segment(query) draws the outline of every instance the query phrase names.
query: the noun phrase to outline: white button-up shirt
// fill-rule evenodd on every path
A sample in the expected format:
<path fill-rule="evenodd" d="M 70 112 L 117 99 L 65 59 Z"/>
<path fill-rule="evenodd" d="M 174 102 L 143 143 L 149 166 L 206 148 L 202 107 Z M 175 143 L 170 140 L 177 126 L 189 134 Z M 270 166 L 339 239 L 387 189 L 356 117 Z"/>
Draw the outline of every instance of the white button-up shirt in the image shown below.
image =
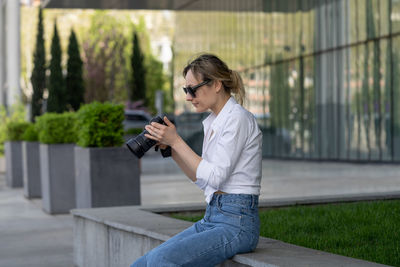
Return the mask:
<path fill-rule="evenodd" d="M 227 193 L 236 194 L 260 194 L 260 185 L 262 174 L 262 134 L 252 113 L 251 113 L 238 104 L 235 99 L 231 97 L 217 116 L 213 112 L 203 121 L 204 131 L 204 137 L 202 153 L 202 159 L 197 169 L 196 174 L 197 181 L 195 182 L 204 192 L 208 204 L 211 200 L 213 193 L 219 190 Z"/>

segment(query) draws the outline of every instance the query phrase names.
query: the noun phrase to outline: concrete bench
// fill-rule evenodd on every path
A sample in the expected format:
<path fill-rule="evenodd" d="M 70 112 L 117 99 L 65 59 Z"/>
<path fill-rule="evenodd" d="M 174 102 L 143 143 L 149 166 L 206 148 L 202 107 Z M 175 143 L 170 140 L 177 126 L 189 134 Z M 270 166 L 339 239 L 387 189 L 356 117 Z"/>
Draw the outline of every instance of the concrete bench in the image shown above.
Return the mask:
<path fill-rule="evenodd" d="M 171 212 L 175 210 L 184 211 L 198 211 L 204 209 L 204 205 L 163 207 L 151 207 L 135 206 L 73 210 L 74 224 L 74 265 L 82 267 L 98 266 L 110 266 L 114 267 L 123 266 L 128 266 L 136 259 L 176 234 L 191 226 L 191 222 L 182 221 L 158 214 Z M 219 266 L 351 266 L 384 266 L 379 264 L 319 251 L 289 244 L 277 240 L 261 237 L 255 253 L 239 254 Z M 277 202 L 272 201 L 269 205 L 278 206 Z M 326 198 L 326 202 L 333 202 L 333 198 Z M 293 200 L 288 200 L 284 203 L 293 204 Z M 303 198 L 303 203 L 307 202 Z M 310 203 L 314 203 L 310 198 Z"/>

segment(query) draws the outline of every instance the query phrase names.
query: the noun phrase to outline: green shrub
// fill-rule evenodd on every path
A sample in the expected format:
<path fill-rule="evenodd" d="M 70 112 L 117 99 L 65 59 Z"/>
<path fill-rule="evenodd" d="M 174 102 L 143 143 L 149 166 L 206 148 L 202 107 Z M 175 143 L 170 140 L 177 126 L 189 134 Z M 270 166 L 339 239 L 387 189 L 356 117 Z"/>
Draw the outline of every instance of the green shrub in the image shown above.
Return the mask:
<path fill-rule="evenodd" d="M 122 145 L 124 130 L 123 132 L 124 109 L 123 105 L 116 105 L 109 103 L 104 103 L 94 102 L 82 106 L 77 113 L 77 126 L 79 130 L 77 145 L 84 147 L 114 147 Z"/>
<path fill-rule="evenodd" d="M 144 130 L 143 128 L 131 128 L 127 130 L 126 130 L 124 134 L 127 135 L 137 135 L 141 134 Z"/>
<path fill-rule="evenodd" d="M 6 130 L 6 139 L 9 141 L 22 141 L 23 139 L 22 137 L 29 124 L 28 122 L 17 122 L 11 121 L 7 123 Z"/>
<path fill-rule="evenodd" d="M 36 129 L 35 128 L 35 124 L 33 123 L 29 123 L 28 127 L 27 127 L 22 136 L 23 141 L 34 142 L 38 141 L 38 133 Z"/>
<path fill-rule="evenodd" d="M 23 122 L 25 121 L 26 113 L 24 105 L 20 103 L 16 103 L 11 106 L 10 111 L 10 115 L 8 118 L 6 108 L 2 105 L 0 105 L 0 156 L 4 156 L 4 142 L 7 138 L 7 123 L 11 121 L 14 122 Z"/>
<path fill-rule="evenodd" d="M 7 116 L 5 107 L 2 105 L 0 105 L 0 155 L 1 157 L 4 153 L 4 142 L 6 139 L 6 126 Z"/>
<path fill-rule="evenodd" d="M 76 127 L 76 114 L 72 112 L 66 112 L 61 114 L 55 113 L 46 113 L 43 115 L 36 118 L 35 128 L 38 133 L 38 138 L 41 143 L 48 144 L 56 144 L 71 143 L 75 143 L 77 138 Z"/>

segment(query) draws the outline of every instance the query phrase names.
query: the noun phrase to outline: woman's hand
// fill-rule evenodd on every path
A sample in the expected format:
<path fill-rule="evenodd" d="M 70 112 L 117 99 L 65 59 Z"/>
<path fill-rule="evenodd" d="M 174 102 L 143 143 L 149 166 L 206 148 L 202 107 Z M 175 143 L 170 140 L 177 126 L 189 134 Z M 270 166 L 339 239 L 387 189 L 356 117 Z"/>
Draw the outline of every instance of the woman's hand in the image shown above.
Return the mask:
<path fill-rule="evenodd" d="M 145 134 L 145 137 L 149 138 L 156 141 L 160 143 L 160 148 L 165 149 L 168 145 L 172 147 L 174 143 L 178 138 L 179 136 L 176 131 L 176 127 L 170 122 L 166 116 L 164 116 L 164 121 L 167 125 L 160 124 L 153 121 L 150 125 L 146 125 L 145 128 L 150 134 Z M 165 145 L 165 147 L 161 146 L 161 145 Z"/>
<path fill-rule="evenodd" d="M 177 133 L 176 128 L 168 119 L 168 118 L 164 116 L 164 122 L 167 124 L 165 125 L 153 122 L 149 125 L 146 125 L 145 128 L 150 134 L 145 134 L 145 137 L 154 140 L 158 143 L 162 145 L 167 145 L 171 146 L 172 152 L 172 157 L 174 160 L 187 176 L 194 182 L 197 180 L 196 175 L 196 171 L 199 164 L 202 159 L 195 153 Z"/>

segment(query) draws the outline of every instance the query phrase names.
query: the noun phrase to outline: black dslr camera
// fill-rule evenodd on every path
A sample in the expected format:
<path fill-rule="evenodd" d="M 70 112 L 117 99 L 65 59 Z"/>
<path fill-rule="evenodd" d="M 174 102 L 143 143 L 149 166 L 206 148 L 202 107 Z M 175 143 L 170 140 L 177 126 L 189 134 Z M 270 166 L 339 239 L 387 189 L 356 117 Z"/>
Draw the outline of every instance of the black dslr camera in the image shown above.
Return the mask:
<path fill-rule="evenodd" d="M 140 158 L 152 147 L 158 142 L 156 141 L 145 137 L 145 134 L 151 134 L 146 130 L 145 130 L 137 136 L 130 139 L 126 142 L 126 144 L 130 151 L 139 158 Z M 153 123 L 151 122 L 156 122 L 161 124 L 166 125 L 162 118 L 160 116 L 156 116 L 150 120 L 149 124 Z M 171 150 L 169 146 L 166 150 L 161 150 L 162 156 L 166 157 L 170 156 Z"/>

